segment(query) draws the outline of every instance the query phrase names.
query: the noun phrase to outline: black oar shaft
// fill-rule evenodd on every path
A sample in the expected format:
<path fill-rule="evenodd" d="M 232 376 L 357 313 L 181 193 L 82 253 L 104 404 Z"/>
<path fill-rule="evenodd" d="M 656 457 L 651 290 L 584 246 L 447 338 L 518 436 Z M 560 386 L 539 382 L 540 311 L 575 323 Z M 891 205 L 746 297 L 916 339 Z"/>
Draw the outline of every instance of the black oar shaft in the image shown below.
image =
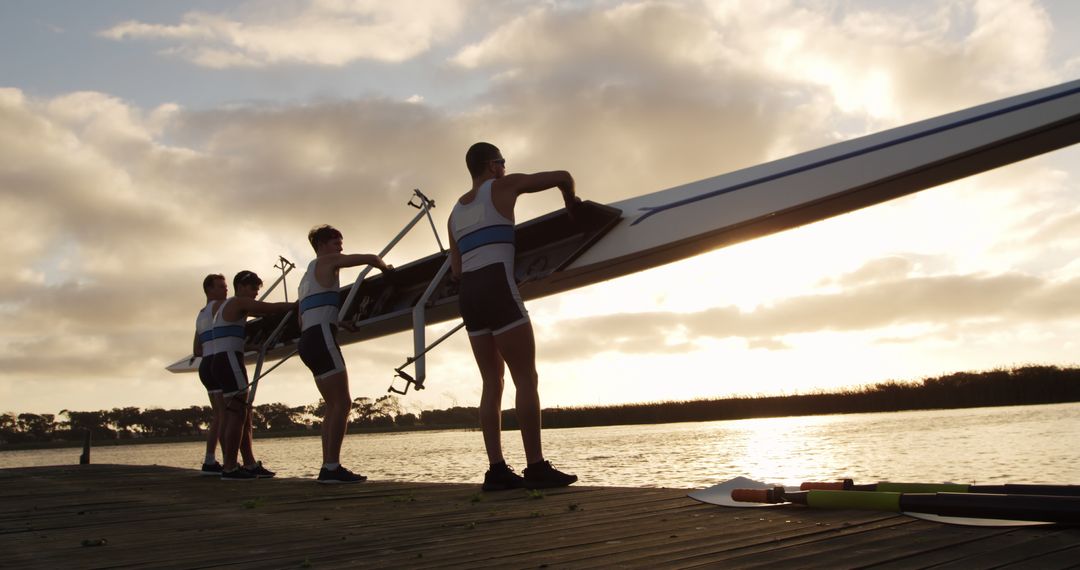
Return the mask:
<path fill-rule="evenodd" d="M 900 506 L 903 511 L 935 514 L 945 516 L 976 518 L 1038 521 L 1073 524 L 1080 523 L 1080 497 L 1033 495 L 969 493 L 936 493 L 932 494 L 906 493 L 900 496 Z"/>
<path fill-rule="evenodd" d="M 837 490 L 917 493 L 936 493 L 940 492 L 957 493 L 1023 494 L 1028 495 L 1080 496 L 1080 485 L 1024 484 L 978 485 L 943 483 L 920 483 L 884 482 L 865 484 L 856 484 L 850 478 L 841 481 L 829 482 L 805 482 L 800 486 L 800 490 Z"/>

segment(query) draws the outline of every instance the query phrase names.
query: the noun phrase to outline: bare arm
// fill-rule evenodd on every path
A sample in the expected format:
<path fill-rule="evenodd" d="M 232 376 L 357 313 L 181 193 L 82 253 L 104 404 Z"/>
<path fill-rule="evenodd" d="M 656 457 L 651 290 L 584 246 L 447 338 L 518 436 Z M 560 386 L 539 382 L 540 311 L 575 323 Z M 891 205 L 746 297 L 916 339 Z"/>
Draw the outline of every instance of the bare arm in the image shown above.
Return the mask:
<path fill-rule="evenodd" d="M 377 255 L 373 254 L 333 254 L 327 257 L 327 265 L 334 269 L 339 269 L 345 267 L 351 267 L 363 265 L 370 265 L 374 266 L 382 271 L 386 271 L 391 268 Z"/>
<path fill-rule="evenodd" d="M 492 187 L 493 201 L 500 213 L 512 220 L 514 207 L 517 197 L 523 194 L 538 192 L 553 188 L 558 188 L 562 194 L 565 206 L 570 210 L 580 202 L 576 195 L 574 179 L 568 171 L 549 171 L 530 174 L 509 174 L 493 182 Z"/>
<path fill-rule="evenodd" d="M 452 280 L 460 280 L 461 276 L 461 254 L 454 236 L 452 227 L 448 220 L 448 232 L 450 249 L 451 273 Z"/>
<path fill-rule="evenodd" d="M 197 333 L 194 335 L 193 346 L 193 355 L 200 358 L 203 354 L 202 349 L 202 344 L 199 340 L 199 336 Z"/>
<path fill-rule="evenodd" d="M 238 297 L 223 309 L 222 317 L 227 320 L 234 321 L 246 316 L 251 315 L 255 316 L 276 314 L 296 309 L 298 304 L 295 302 L 285 302 L 269 303 L 243 297 Z"/>
<path fill-rule="evenodd" d="M 386 264 L 377 254 L 349 254 L 333 253 L 320 257 L 316 266 L 316 280 L 324 286 L 332 282 L 334 277 L 340 268 L 367 265 L 371 265 L 384 272 L 391 270 L 392 266 Z"/>

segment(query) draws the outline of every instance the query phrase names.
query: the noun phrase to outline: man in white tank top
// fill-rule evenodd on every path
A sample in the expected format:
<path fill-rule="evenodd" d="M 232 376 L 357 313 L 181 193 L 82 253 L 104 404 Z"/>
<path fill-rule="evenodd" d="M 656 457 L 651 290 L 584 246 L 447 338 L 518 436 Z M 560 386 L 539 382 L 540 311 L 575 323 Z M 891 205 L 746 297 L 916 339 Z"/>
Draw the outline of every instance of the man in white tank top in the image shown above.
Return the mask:
<path fill-rule="evenodd" d="M 366 480 L 365 476 L 351 472 L 340 464 L 340 451 L 347 428 L 347 422 L 352 403 L 347 372 L 336 338 L 338 326 L 339 294 L 339 269 L 347 267 L 372 265 L 384 272 L 391 269 L 379 256 L 372 254 L 343 254 L 343 235 L 335 228 L 325 225 L 313 228 L 309 233 L 308 238 L 317 256 L 309 265 L 299 287 L 299 302 L 301 321 L 301 335 L 298 345 L 299 356 L 312 373 L 325 405 L 324 417 L 321 426 L 323 461 L 317 480 L 321 484 L 356 483 Z"/>
<path fill-rule="evenodd" d="M 250 441 L 252 415 L 251 406 L 247 401 L 249 385 L 244 361 L 245 323 L 249 316 L 268 315 L 282 313 L 296 308 L 297 303 L 269 303 L 256 300 L 263 282 L 254 272 L 245 270 L 237 273 L 233 280 L 235 296 L 223 301 L 217 312 L 214 322 L 216 350 L 213 365 L 215 378 L 221 382 L 225 407 L 221 438 L 224 458 L 221 479 L 231 481 L 273 477 L 274 473 L 265 469 L 260 462 L 255 461 L 253 465 L 241 467 L 238 463 L 237 456 L 243 440 Z"/>
<path fill-rule="evenodd" d="M 204 308 L 199 312 L 196 321 L 196 329 L 193 345 L 193 355 L 201 358 L 198 372 L 200 380 L 206 389 L 213 413 L 208 427 L 204 462 L 201 468 L 201 474 L 206 475 L 220 476 L 222 468 L 216 457 L 217 444 L 220 438 L 220 430 L 223 420 L 224 405 L 221 386 L 212 373 L 212 360 L 215 350 L 212 338 L 213 330 L 213 317 L 220 305 L 228 296 L 228 287 L 224 276 L 220 274 L 211 274 L 204 277 L 203 285 L 206 301 Z"/>
<path fill-rule="evenodd" d="M 480 420 L 490 467 L 485 474 L 483 490 L 498 490 L 524 487 L 532 489 L 565 486 L 577 481 L 577 476 L 559 471 L 544 459 L 541 442 L 541 416 L 533 330 L 515 283 L 513 233 L 515 203 L 520 195 L 555 188 L 560 190 L 567 208 L 572 212 L 580 201 L 575 195 L 574 180 L 566 170 L 530 174 L 506 174 L 505 161 L 497 147 L 481 141 L 473 145 L 466 154 L 466 164 L 472 178 L 472 187 L 455 205 L 449 220 L 450 249 L 453 277 L 460 281 L 459 304 L 483 383 L 480 407 Z M 506 464 L 501 445 L 501 407 L 505 366 L 509 367 L 516 390 L 515 406 L 527 462 L 523 477 L 519 476 Z"/>

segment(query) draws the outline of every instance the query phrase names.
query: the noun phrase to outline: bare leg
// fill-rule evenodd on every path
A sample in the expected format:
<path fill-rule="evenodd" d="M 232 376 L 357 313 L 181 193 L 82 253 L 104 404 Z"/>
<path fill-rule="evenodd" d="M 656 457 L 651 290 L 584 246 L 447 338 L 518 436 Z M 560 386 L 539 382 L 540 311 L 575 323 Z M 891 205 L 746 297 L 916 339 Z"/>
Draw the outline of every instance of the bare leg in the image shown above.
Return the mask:
<path fill-rule="evenodd" d="M 207 456 L 214 456 L 216 452 L 221 435 L 223 407 L 224 407 L 221 392 L 214 392 L 208 394 L 211 406 L 212 416 L 207 431 L 206 452 Z"/>
<path fill-rule="evenodd" d="M 478 335 L 469 337 L 473 353 L 481 374 L 483 385 L 479 412 L 482 431 L 489 461 L 492 465 L 504 461 L 501 443 L 501 404 L 504 382 L 504 364 L 493 335 Z"/>
<path fill-rule="evenodd" d="M 253 407 L 249 405 L 246 412 L 242 428 L 239 449 L 243 462 L 243 466 L 251 467 L 255 465 L 256 461 L 254 456 L 252 440 L 253 436 Z"/>
<path fill-rule="evenodd" d="M 225 410 L 222 435 L 223 466 L 226 471 L 231 471 L 237 468 L 237 456 L 246 416 L 246 400 L 247 392 L 243 391 L 225 398 Z"/>
<path fill-rule="evenodd" d="M 538 392 L 538 376 L 535 364 L 535 341 L 531 323 L 525 323 L 495 336 L 494 341 L 511 374 L 516 390 L 515 402 L 517 418 L 520 425 L 522 441 L 528 463 L 533 464 L 544 460 L 541 443 L 541 410 Z"/>
<path fill-rule="evenodd" d="M 317 386 L 324 400 L 326 409 L 321 429 L 322 439 L 323 460 L 324 464 L 340 463 L 340 452 L 346 431 L 348 419 L 352 402 L 350 392 L 347 372 L 343 371 L 339 373 L 328 376 L 316 381 Z"/>

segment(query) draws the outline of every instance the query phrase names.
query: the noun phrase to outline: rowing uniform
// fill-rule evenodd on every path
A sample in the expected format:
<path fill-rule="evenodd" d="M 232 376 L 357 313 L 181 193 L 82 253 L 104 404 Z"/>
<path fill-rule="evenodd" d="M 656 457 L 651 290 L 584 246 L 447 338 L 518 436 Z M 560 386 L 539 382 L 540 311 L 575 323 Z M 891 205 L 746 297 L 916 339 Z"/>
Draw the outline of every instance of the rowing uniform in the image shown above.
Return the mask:
<path fill-rule="evenodd" d="M 498 212 L 492 200 L 492 180 L 487 180 L 477 189 L 475 198 L 469 204 L 455 203 L 451 216 L 451 228 L 461 256 L 461 281 L 459 291 L 460 312 L 469 335 L 500 334 L 530 321 L 514 279 L 514 223 Z"/>
<path fill-rule="evenodd" d="M 316 381 L 346 370 L 341 351 L 336 339 L 339 306 L 340 302 L 339 279 L 336 271 L 331 287 L 324 287 L 315 279 L 317 259 L 311 261 L 299 285 L 299 308 L 301 316 L 302 330 L 298 346 L 298 351 L 302 361 L 311 371 Z"/>
<path fill-rule="evenodd" d="M 196 334 L 202 349 L 202 354 L 198 372 L 200 380 L 209 393 L 222 392 L 222 387 L 212 373 L 212 366 L 213 356 L 216 351 L 216 345 L 213 341 L 213 322 L 214 318 L 213 307 L 216 301 L 210 301 L 198 314 L 196 321 Z"/>
<path fill-rule="evenodd" d="M 212 374 L 220 384 L 224 397 L 230 397 L 248 388 L 248 382 L 244 359 L 245 325 L 246 317 L 242 317 L 236 321 L 228 321 L 224 319 L 225 308 L 235 297 L 223 301 L 213 318 L 213 341 L 216 346 L 212 364 Z"/>

